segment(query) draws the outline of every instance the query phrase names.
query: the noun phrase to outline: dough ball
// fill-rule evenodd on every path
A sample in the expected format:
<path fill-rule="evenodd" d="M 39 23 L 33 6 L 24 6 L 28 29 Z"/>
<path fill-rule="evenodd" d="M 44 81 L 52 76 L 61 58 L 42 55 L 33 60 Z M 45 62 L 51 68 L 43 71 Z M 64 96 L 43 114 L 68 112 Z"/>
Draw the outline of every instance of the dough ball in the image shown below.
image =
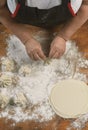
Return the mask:
<path fill-rule="evenodd" d="M 26 97 L 23 93 L 19 93 L 15 95 L 14 99 L 14 103 L 16 106 L 25 107 L 28 105 L 28 101 Z"/>
<path fill-rule="evenodd" d="M 9 97 L 5 95 L 1 94 L 0 95 L 0 108 L 4 108 L 8 105 L 9 101 Z"/>
<path fill-rule="evenodd" d="M 15 70 L 15 62 L 11 59 L 7 58 L 9 57 L 4 57 L 2 58 L 1 59 L 1 71 L 5 72 L 8 71 L 10 72 Z"/>
<path fill-rule="evenodd" d="M 0 76 L 0 87 L 7 87 L 16 86 L 18 82 L 18 77 L 17 77 L 11 73 L 9 73 L 3 72 L 5 73 L 1 73 Z"/>
<path fill-rule="evenodd" d="M 20 75 L 25 77 L 30 75 L 31 71 L 31 69 L 29 65 L 25 65 L 21 66 L 21 68 L 19 69 L 19 73 Z"/>

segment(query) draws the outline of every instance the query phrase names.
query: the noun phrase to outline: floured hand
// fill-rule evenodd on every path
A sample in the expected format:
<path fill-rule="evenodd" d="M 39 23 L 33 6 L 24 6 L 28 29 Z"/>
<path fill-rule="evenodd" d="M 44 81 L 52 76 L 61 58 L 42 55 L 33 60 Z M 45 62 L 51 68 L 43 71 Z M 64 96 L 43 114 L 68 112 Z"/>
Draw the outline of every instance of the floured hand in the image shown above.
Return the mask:
<path fill-rule="evenodd" d="M 64 53 L 66 48 L 66 41 L 62 38 L 58 36 L 52 41 L 52 43 L 51 44 L 49 56 L 51 58 L 57 58 L 55 59 L 60 58 L 60 55 L 61 57 Z"/>
<path fill-rule="evenodd" d="M 42 60 L 40 59 L 45 60 L 46 57 L 43 52 L 41 46 L 39 42 L 36 42 L 38 41 L 32 38 L 28 40 L 25 44 L 25 45 L 27 52 L 31 59 L 36 60 Z"/>

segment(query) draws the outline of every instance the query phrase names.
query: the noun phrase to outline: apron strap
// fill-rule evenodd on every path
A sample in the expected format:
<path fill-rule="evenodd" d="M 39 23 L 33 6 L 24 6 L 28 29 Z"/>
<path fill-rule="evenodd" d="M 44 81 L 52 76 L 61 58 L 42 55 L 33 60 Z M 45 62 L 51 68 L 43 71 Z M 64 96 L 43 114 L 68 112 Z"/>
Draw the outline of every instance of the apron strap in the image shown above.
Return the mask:
<path fill-rule="evenodd" d="M 14 12 L 11 16 L 14 18 L 16 17 L 19 10 L 21 6 L 25 6 L 25 4 L 26 0 L 17 0 L 18 3 Z M 67 6 L 69 10 L 72 15 L 72 16 L 76 16 L 76 14 L 75 14 L 73 9 L 72 8 L 71 4 L 71 0 L 62 0 L 62 4 L 63 6 Z"/>
<path fill-rule="evenodd" d="M 71 0 L 68 0 L 68 4 L 67 5 L 69 10 L 72 15 L 72 16 L 76 16 L 76 15 L 71 5 Z"/>
<path fill-rule="evenodd" d="M 76 16 L 76 14 L 75 14 L 73 9 L 72 8 L 71 4 L 71 0 L 62 0 L 62 4 L 63 6 L 67 6 L 69 10 L 72 15 L 72 16 Z"/>
<path fill-rule="evenodd" d="M 17 4 L 16 8 L 14 12 L 11 16 L 13 18 L 15 18 L 21 6 L 21 5 L 25 5 L 25 1 L 27 0 L 17 0 L 18 3 Z"/>

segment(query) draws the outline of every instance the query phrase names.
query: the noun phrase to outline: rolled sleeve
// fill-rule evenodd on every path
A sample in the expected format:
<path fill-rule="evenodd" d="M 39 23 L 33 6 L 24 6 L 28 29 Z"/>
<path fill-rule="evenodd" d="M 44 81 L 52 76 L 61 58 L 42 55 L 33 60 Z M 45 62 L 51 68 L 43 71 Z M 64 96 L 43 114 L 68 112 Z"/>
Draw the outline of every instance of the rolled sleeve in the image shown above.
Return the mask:
<path fill-rule="evenodd" d="M 82 4 L 83 0 L 71 0 L 71 6 L 75 14 L 77 13 Z"/>
<path fill-rule="evenodd" d="M 14 13 L 15 10 L 17 5 L 17 1 L 15 0 L 7 0 L 7 4 L 8 8 L 12 14 L 13 13 Z"/>

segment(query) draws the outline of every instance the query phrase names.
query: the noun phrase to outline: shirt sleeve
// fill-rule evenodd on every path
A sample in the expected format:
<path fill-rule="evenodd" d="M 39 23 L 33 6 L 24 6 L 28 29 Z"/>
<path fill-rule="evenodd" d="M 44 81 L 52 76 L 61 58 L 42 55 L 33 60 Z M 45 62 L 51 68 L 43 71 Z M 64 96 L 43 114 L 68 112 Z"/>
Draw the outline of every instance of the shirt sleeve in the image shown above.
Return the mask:
<path fill-rule="evenodd" d="M 82 4 L 83 0 L 71 0 L 71 6 L 75 14 L 77 13 Z"/>
<path fill-rule="evenodd" d="M 16 8 L 17 4 L 16 0 L 7 0 L 7 4 L 8 8 L 12 14 L 13 12 L 14 14 L 14 12 Z"/>

